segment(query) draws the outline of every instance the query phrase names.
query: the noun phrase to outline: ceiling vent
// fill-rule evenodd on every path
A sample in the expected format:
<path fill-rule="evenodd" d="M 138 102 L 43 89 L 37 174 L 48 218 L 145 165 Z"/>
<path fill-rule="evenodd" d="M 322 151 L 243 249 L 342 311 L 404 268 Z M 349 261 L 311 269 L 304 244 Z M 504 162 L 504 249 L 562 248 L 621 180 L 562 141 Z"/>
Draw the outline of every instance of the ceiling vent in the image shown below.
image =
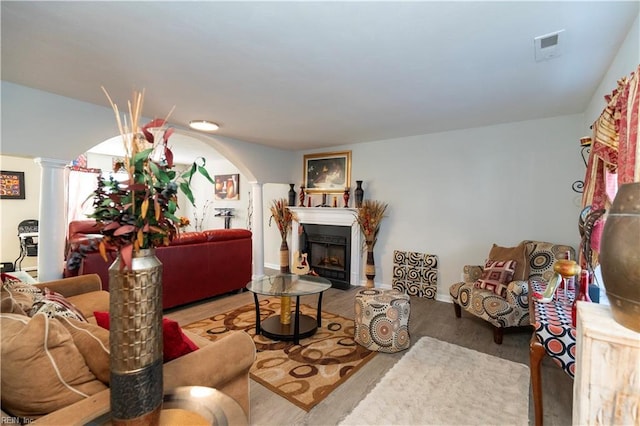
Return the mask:
<path fill-rule="evenodd" d="M 534 38 L 534 42 L 535 60 L 538 62 L 549 60 L 560 56 L 562 52 L 560 41 L 564 38 L 564 29 L 555 32 L 540 36 Z"/>

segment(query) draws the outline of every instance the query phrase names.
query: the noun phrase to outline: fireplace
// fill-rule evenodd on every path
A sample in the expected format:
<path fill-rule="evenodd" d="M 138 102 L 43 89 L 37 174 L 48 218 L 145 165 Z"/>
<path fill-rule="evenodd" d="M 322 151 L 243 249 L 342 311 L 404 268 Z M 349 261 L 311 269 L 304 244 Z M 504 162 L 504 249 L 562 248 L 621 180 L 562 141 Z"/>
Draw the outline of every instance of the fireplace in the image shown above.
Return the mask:
<path fill-rule="evenodd" d="M 349 208 L 305 207 L 288 207 L 297 215 L 297 220 L 292 223 L 291 253 L 293 254 L 302 249 L 307 251 L 309 246 L 308 240 L 305 247 L 300 247 L 302 228 L 309 234 L 309 225 L 330 225 L 335 229 L 339 229 L 338 234 L 334 236 L 336 243 L 331 244 L 331 251 L 321 256 L 328 258 L 323 262 L 329 265 L 322 270 L 329 275 L 333 274 L 338 275 L 337 268 L 329 268 L 333 266 L 342 265 L 340 277 L 326 276 L 338 288 L 346 288 L 350 285 L 364 285 L 364 276 L 362 272 L 363 256 L 361 231 L 355 219 L 357 209 Z M 314 242 L 319 246 L 315 253 L 326 249 L 329 242 L 322 240 Z M 339 247 L 344 247 L 344 263 L 336 254 Z M 307 262 L 314 260 L 308 256 Z M 341 240 L 346 238 L 348 242 Z M 315 247 L 311 247 L 312 252 Z"/>
<path fill-rule="evenodd" d="M 330 280 L 334 288 L 347 289 L 350 287 L 350 278 L 351 228 L 346 226 L 325 225 L 311 224 L 302 224 L 303 231 L 300 236 L 300 246 L 301 252 L 306 252 L 310 268 L 319 275 Z"/>

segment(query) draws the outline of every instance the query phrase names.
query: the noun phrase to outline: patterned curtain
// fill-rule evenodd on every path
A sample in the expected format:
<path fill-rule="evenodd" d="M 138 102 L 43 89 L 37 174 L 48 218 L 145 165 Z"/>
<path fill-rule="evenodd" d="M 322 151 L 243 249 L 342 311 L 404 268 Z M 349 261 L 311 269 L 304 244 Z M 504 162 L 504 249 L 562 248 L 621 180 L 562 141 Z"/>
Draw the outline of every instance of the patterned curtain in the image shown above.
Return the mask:
<path fill-rule="evenodd" d="M 631 74 L 629 78 L 624 77 L 618 81 L 618 86 L 610 95 L 604 96 L 607 104 L 601 115 L 593 125 L 593 141 L 587 167 L 582 203 L 583 208 L 590 206 L 592 212 L 602 209 L 608 210 L 617 192 L 618 186 L 627 183 L 640 181 L 640 144 L 638 144 L 638 115 L 640 107 L 640 95 L 639 91 L 640 75 L 640 64 L 636 71 Z M 600 239 L 606 216 L 604 216 L 593 225 L 593 230 L 590 234 L 590 241 L 586 242 L 595 253 L 594 262 L 597 263 Z"/>

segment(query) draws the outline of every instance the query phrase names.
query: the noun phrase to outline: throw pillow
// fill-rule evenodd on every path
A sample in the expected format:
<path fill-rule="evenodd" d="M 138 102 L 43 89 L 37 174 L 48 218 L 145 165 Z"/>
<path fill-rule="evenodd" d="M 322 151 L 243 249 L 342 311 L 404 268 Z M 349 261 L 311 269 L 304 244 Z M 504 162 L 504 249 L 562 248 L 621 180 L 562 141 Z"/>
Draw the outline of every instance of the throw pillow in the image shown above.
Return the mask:
<path fill-rule="evenodd" d="M 66 317 L 75 319 L 81 321 L 87 322 L 85 317 L 76 306 L 60 294 L 45 288 L 43 292 L 43 296 L 41 300 L 36 300 L 31 308 L 30 316 L 34 316 L 38 313 L 44 313 L 51 318 L 56 317 Z"/>
<path fill-rule="evenodd" d="M 516 262 L 512 260 L 506 261 L 495 261 L 490 259 L 486 261 L 482 276 L 481 278 L 474 283 L 474 286 L 478 288 L 490 290 L 501 297 L 506 297 L 506 292 L 509 282 L 512 280 L 516 265 Z"/>
<path fill-rule="evenodd" d="M 110 362 L 109 357 L 110 353 L 109 344 L 109 331 L 95 324 L 87 322 L 78 321 L 74 319 L 60 316 L 59 320 L 70 333 L 74 343 L 84 358 L 87 365 L 93 374 L 102 382 L 108 385 L 110 381 Z"/>
<path fill-rule="evenodd" d="M 18 279 L 5 279 L 7 274 L 3 274 L 3 284 L 2 289 L 9 292 L 17 300 L 19 299 L 20 306 L 27 312 L 31 309 L 33 302 L 42 298 L 42 290 L 39 288 L 23 282 Z"/>
<path fill-rule="evenodd" d="M 48 317 L 44 314 L 38 314 L 31 318 L 14 314 L 0 314 L 1 342 L 0 346 L 2 362 L 0 368 L 2 391 L 1 395 L 2 407 L 16 416 L 34 417 L 44 415 L 74 403 L 108 388 L 97 379 L 88 368 L 82 355 L 74 344 L 70 334 L 57 319 Z"/>
<path fill-rule="evenodd" d="M 513 278 L 513 280 L 517 280 L 524 281 L 528 280 L 529 274 L 529 266 L 527 248 L 527 244 L 523 241 L 517 247 L 503 247 L 499 246 L 494 243 L 487 258 L 498 261 L 514 260 L 517 262 Z"/>
<path fill-rule="evenodd" d="M 3 288 L 0 293 L 1 304 L 0 305 L 0 312 L 5 313 L 13 313 L 27 316 L 27 314 L 25 310 L 25 306 L 28 306 L 27 311 L 29 310 L 32 304 L 33 298 L 31 294 L 21 293 L 8 291 Z"/>
<path fill-rule="evenodd" d="M 163 326 L 163 361 L 167 362 L 198 349 L 198 346 L 185 335 L 177 322 L 163 317 L 162 328 Z M 94 316 L 98 325 L 108 330 L 110 326 L 109 312 L 94 312 Z"/>

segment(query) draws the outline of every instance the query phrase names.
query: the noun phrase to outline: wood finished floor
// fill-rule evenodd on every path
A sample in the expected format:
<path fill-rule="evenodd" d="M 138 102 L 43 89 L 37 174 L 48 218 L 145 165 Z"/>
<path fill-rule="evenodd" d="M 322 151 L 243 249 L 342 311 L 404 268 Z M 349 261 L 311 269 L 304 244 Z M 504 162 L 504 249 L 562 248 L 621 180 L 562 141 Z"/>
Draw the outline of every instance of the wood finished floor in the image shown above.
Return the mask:
<path fill-rule="evenodd" d="M 390 354 L 380 353 L 308 413 L 252 380 L 250 384 L 251 413 L 250 424 L 255 425 L 335 425 L 349 413 L 369 392 L 391 367 L 404 353 Z M 505 333 L 502 346 L 494 344 L 489 324 L 464 312 L 461 319 L 456 318 L 451 304 L 437 301 L 411 297 L 410 335 L 413 344 L 422 336 L 428 336 L 529 366 L 529 340 L 532 332 L 526 330 Z M 542 364 L 544 425 L 571 425 L 573 380 L 546 356 Z M 252 293 L 245 292 L 240 294 L 223 296 L 164 313 L 183 325 L 253 302 Z M 349 290 L 329 289 L 323 297 L 323 310 L 353 318 L 353 305 L 354 295 L 360 287 L 353 287 Z M 530 391 L 529 414 L 530 424 L 533 424 L 533 404 Z M 315 305 L 317 297 L 303 297 L 301 302 Z M 474 407 L 459 407 L 464 410 L 472 410 Z"/>

